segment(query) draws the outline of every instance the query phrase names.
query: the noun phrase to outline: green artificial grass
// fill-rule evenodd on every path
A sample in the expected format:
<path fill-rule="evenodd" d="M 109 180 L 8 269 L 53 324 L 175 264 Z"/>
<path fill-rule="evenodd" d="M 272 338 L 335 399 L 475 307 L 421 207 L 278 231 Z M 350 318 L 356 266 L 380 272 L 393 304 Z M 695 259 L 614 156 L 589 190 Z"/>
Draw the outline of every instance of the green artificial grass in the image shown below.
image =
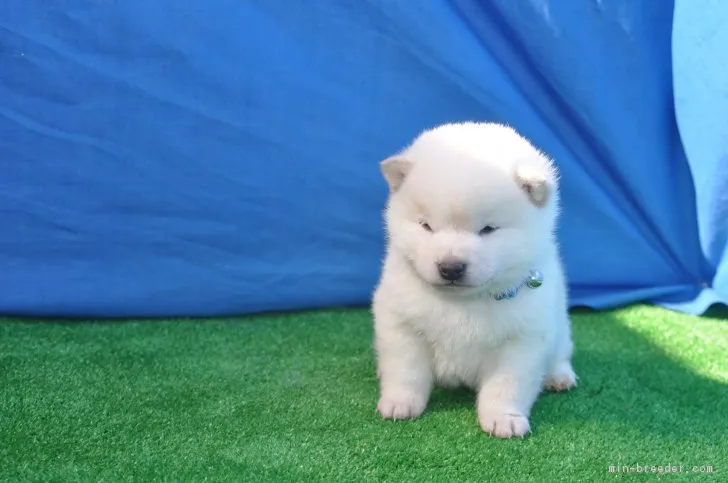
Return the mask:
<path fill-rule="evenodd" d="M 536 481 L 599 481 L 646 476 L 609 473 L 610 465 L 682 466 L 682 475 L 650 475 L 667 480 L 689 477 L 691 481 L 728 481 L 728 321 L 725 314 L 700 318 L 639 306 L 605 313 L 582 311 L 573 316 L 577 352 L 573 363 L 581 379 L 579 387 L 570 393 L 542 395 L 532 414 L 533 434 L 525 439 L 499 440 L 480 432 L 470 392 L 436 391 L 424 416 L 417 421 L 395 422 L 379 420 L 374 409 L 377 397 L 369 312 L 355 309 L 226 319 L 113 322 L 71 322 L 0 320 L 0 481 L 412 481 Z M 693 466 L 713 465 L 713 473 L 692 474 Z"/>

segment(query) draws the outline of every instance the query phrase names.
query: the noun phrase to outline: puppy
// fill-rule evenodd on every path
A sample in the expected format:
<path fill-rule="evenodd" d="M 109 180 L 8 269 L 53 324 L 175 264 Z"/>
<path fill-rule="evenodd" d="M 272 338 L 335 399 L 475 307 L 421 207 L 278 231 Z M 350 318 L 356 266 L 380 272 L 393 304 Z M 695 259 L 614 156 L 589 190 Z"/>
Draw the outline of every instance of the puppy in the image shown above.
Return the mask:
<path fill-rule="evenodd" d="M 571 363 L 572 347 L 565 278 L 554 233 L 559 210 L 557 174 L 552 162 L 512 128 L 494 123 L 445 124 L 423 133 L 405 150 L 381 163 L 381 170 L 390 188 L 385 217 L 388 242 L 381 277 L 373 297 L 374 339 L 380 395 L 376 410 L 386 419 L 413 419 L 423 414 L 433 387 L 469 387 L 477 392 L 477 416 L 483 431 L 503 439 L 530 433 L 529 413 L 542 389 L 557 391 L 571 389 L 577 382 Z"/>

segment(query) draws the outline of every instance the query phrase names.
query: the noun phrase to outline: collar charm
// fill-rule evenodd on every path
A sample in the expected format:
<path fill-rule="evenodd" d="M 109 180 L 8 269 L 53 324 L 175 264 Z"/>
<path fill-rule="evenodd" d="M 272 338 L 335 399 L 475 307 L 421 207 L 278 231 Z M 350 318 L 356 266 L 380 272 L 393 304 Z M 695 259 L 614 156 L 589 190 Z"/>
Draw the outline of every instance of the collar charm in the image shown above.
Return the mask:
<path fill-rule="evenodd" d="M 539 271 L 534 269 L 529 271 L 528 276 L 519 284 L 511 288 L 494 295 L 495 300 L 506 300 L 515 298 L 518 294 L 523 286 L 533 289 L 540 287 L 543 283 L 543 274 Z"/>
<path fill-rule="evenodd" d="M 539 271 L 534 269 L 529 271 L 529 275 L 526 281 L 526 285 L 530 288 L 534 289 L 540 287 L 543 283 L 543 274 Z"/>

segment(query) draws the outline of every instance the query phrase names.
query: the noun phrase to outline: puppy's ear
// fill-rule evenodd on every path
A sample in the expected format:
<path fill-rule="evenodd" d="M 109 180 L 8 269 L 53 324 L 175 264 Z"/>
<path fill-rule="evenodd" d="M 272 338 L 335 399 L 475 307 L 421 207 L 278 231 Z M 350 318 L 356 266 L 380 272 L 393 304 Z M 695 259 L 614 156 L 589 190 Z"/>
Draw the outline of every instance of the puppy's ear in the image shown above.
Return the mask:
<path fill-rule="evenodd" d="M 392 193 L 398 191 L 412 167 L 412 162 L 405 158 L 397 156 L 393 156 L 381 162 L 380 167 L 381 171 L 389 186 Z"/>
<path fill-rule="evenodd" d="M 527 166 L 522 166 L 516 169 L 515 176 L 516 181 L 521 189 L 525 192 L 531 202 L 537 207 L 541 208 L 545 206 L 553 195 L 556 183 L 556 174 L 554 169 L 550 166 L 541 167 Z"/>

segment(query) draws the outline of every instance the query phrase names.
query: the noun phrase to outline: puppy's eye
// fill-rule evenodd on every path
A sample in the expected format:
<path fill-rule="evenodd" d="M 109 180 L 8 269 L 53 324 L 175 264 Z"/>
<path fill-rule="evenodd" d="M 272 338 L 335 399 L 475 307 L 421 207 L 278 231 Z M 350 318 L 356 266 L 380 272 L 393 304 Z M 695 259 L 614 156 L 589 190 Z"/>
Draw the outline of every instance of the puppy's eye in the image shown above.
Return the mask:
<path fill-rule="evenodd" d="M 497 230 L 497 227 L 490 225 L 488 225 L 486 226 L 480 230 L 479 234 L 482 235 L 487 235 L 492 233 Z"/>
<path fill-rule="evenodd" d="M 420 224 L 424 230 L 429 231 L 427 232 L 432 232 L 432 229 L 429 224 L 423 221 L 421 221 Z"/>

